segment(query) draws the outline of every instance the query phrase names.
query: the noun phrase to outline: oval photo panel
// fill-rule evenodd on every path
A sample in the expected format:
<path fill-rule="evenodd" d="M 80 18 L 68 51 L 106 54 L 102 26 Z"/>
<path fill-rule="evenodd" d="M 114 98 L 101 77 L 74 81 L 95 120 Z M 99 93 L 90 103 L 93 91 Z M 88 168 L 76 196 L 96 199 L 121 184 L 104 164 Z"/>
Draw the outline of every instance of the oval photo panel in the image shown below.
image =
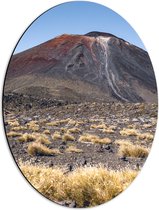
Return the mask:
<path fill-rule="evenodd" d="M 116 13 L 108 8 L 95 3 L 76 1 L 62 4 L 47 11 L 39 17 L 29 26 L 20 39 L 11 57 L 5 77 L 3 99 L 3 112 L 6 135 L 12 155 L 22 173 L 33 187 L 44 196 L 55 203 L 68 207 L 91 207 L 99 205 L 111 200 L 127 188 L 138 174 L 146 160 L 153 142 L 157 119 L 157 92 L 155 74 L 148 54 L 138 35 L 124 19 Z"/>

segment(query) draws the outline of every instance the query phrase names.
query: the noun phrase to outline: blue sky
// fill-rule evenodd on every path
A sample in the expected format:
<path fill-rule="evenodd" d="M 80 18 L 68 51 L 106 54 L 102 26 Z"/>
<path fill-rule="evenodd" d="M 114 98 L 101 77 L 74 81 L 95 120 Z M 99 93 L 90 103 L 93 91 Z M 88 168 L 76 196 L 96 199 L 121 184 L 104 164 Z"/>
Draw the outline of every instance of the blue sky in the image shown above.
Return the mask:
<path fill-rule="evenodd" d="M 46 12 L 33 22 L 29 28 L 26 31 L 20 40 L 16 48 L 15 53 L 20 52 L 37 45 L 64 33 L 73 34 L 85 34 L 91 31 L 98 31 L 111 33 L 126 40 L 135 45 L 144 49 L 145 48 L 142 42 L 135 31 L 133 29 L 123 18 L 113 11 L 106 7 L 99 4 L 89 2 L 81 1 L 71 2 L 62 4 L 51 9 Z"/>

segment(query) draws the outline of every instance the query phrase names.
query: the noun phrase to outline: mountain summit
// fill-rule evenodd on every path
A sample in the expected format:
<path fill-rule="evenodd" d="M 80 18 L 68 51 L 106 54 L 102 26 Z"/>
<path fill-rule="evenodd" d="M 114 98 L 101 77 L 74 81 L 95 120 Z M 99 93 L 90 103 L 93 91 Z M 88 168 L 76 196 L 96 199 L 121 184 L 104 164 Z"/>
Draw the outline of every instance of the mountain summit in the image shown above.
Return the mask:
<path fill-rule="evenodd" d="M 157 102 L 157 92 L 155 76 L 151 62 L 147 52 L 133 45 L 126 41 L 108 33 L 94 31 L 83 35 L 72 35 L 64 34 L 37 46 L 23 52 L 13 55 L 9 64 L 6 79 L 4 91 L 6 92 L 13 92 L 32 95 L 40 97 L 49 97 L 67 100 L 80 101 L 104 101 L 141 102 Z"/>

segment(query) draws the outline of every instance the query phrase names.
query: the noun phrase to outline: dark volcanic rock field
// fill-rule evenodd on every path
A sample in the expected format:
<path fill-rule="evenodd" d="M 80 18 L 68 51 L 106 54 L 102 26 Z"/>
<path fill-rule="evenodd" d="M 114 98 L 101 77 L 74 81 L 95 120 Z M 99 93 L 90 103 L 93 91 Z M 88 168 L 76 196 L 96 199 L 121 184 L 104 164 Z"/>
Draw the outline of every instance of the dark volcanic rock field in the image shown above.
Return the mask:
<path fill-rule="evenodd" d="M 20 136 L 12 135 L 8 137 L 9 144 L 14 157 L 18 163 L 19 159 L 30 162 L 33 164 L 43 164 L 50 166 L 58 166 L 66 168 L 71 166 L 73 171 L 78 166 L 91 166 L 99 164 L 102 164 L 107 167 L 113 169 L 119 169 L 127 167 L 135 169 L 142 166 L 146 159 L 146 157 L 128 157 L 119 155 L 119 146 L 116 142 L 119 140 L 123 141 L 129 141 L 134 145 L 139 145 L 145 148 L 150 148 L 151 146 L 156 126 L 157 108 L 156 104 L 145 104 L 137 103 L 139 104 L 123 103 L 98 103 L 86 103 L 61 105 L 54 105 L 53 107 L 45 108 L 47 107 L 24 109 L 18 110 L 5 104 L 4 109 L 4 118 L 7 135 L 11 132 L 18 132 Z M 28 154 L 28 146 L 33 142 L 22 142 L 18 140 L 24 133 L 34 134 L 36 133 L 43 134 L 45 130 L 49 131 L 46 135 L 50 142 L 50 144 L 46 146 L 51 149 L 60 149 L 61 154 L 52 156 L 48 155 L 36 155 L 36 156 Z M 108 138 L 112 141 L 109 144 L 105 144 L 79 141 L 80 137 L 86 133 L 92 135 L 96 135 L 100 138 Z M 151 139 L 147 140 L 144 138 L 140 140 L 137 135 L 121 135 L 121 131 L 125 128 L 134 130 L 141 134 L 145 134 L 152 135 Z M 80 132 L 70 133 L 74 138 L 74 140 L 63 140 L 62 136 L 73 128 L 77 128 Z M 81 152 L 66 152 L 70 145 L 81 150 Z M 54 140 L 52 136 L 55 132 L 59 132 L 61 136 L 59 139 Z M 37 130 L 28 126 L 30 122 L 38 126 Z M 61 122 L 62 123 L 50 125 L 47 123 L 56 122 Z M 106 126 L 108 132 L 103 132 L 105 128 L 102 126 Z M 113 132 L 110 132 L 110 127 Z"/>

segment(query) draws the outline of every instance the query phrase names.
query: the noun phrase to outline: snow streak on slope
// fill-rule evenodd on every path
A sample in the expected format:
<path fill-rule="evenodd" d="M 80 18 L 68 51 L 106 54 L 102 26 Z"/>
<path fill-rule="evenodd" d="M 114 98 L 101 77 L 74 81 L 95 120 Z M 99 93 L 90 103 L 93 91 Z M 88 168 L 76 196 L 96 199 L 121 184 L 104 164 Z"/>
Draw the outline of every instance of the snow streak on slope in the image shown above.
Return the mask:
<path fill-rule="evenodd" d="M 105 60 L 105 75 L 107 79 L 108 83 L 115 95 L 119 97 L 122 101 L 128 101 L 127 99 L 123 97 L 120 93 L 120 91 L 116 83 L 115 75 L 113 73 L 113 71 L 112 71 L 108 62 L 108 56 L 109 48 L 108 43 L 110 39 L 110 37 L 99 37 L 101 36 L 97 37 L 97 41 L 98 41 L 103 50 L 103 52 Z"/>

